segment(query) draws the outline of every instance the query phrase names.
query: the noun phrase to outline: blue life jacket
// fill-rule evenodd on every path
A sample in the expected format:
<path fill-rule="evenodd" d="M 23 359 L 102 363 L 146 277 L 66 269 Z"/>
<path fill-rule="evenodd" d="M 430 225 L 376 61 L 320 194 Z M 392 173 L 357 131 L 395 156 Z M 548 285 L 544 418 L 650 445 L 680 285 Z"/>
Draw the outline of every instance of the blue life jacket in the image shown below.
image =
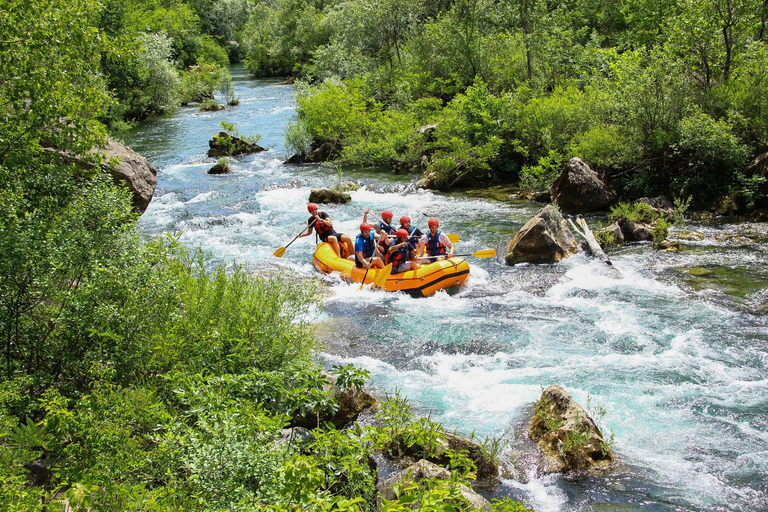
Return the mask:
<path fill-rule="evenodd" d="M 447 254 L 446 247 L 440 240 L 441 231 L 437 231 L 434 237 L 429 233 L 427 233 L 427 251 L 430 256 L 437 256 L 443 255 Z"/>
<path fill-rule="evenodd" d="M 357 240 L 362 240 L 363 245 L 363 249 L 362 251 L 364 258 L 368 259 L 373 255 L 374 251 L 375 244 L 375 240 L 373 232 L 371 232 L 368 237 L 363 237 L 362 233 L 357 235 Z"/>
<path fill-rule="evenodd" d="M 395 233 L 395 228 L 390 225 L 385 223 L 381 220 L 379 223 L 379 229 L 390 235 Z"/>

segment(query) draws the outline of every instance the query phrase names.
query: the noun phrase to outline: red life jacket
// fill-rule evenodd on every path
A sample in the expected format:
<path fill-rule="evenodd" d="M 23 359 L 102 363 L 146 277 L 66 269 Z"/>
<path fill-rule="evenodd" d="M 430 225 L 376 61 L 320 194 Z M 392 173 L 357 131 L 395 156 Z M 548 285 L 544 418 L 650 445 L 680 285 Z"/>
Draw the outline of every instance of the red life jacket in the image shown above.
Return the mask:
<path fill-rule="evenodd" d="M 323 212 L 318 212 L 318 219 L 314 222 L 314 226 L 318 235 L 321 235 L 325 233 L 329 232 L 333 230 L 332 226 L 327 225 L 319 220 L 321 219 L 325 220 L 329 217 Z M 313 218 L 308 219 L 308 223 L 312 222 Z"/>
<path fill-rule="evenodd" d="M 412 245 L 408 241 L 405 246 L 398 249 L 394 252 L 389 254 L 389 260 L 392 264 L 393 269 L 397 268 L 408 260 L 409 253 L 412 249 Z M 402 242 L 395 240 L 392 243 L 396 245 Z"/>

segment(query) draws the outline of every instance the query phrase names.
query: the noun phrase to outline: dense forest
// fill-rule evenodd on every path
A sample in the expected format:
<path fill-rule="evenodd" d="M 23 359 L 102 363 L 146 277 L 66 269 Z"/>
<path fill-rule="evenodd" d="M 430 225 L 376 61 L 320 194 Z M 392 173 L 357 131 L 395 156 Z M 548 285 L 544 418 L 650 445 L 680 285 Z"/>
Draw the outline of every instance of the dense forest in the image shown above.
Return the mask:
<path fill-rule="evenodd" d="M 441 427 L 411 414 L 406 400 L 398 396 L 382 405 L 377 426 L 340 431 L 318 419 L 339 407 L 321 374 L 306 310 L 320 305 L 314 285 L 281 275 L 265 278 L 211 264 L 204 255 L 183 248 L 174 236 L 150 240 L 140 234 L 129 194 L 97 169 L 72 166 L 67 156 L 77 153 L 97 164 L 106 138 L 141 120 L 218 97 L 237 104 L 228 65 L 241 61 L 256 77 L 293 76 L 298 79 L 298 118 L 286 134 L 290 147 L 301 155 L 324 145 L 338 163 L 423 174 L 432 186 L 442 189 L 497 180 L 517 182 L 530 191 L 547 189 L 567 159 L 578 155 L 627 197 L 661 192 L 705 205 L 729 196 L 748 209 L 761 206 L 766 178 L 747 164 L 768 147 L 767 2 L 752 0 L 550 0 L 268 0 L 6 0 L 0 9 L 0 415 L 0 504 L 8 511 L 62 510 L 64 499 L 74 508 L 101 510 L 375 510 L 375 474 L 367 459 L 372 449 L 391 450 L 406 441 L 428 452 L 439 444 Z M 383 505 L 386 510 L 403 510 L 416 501 L 425 510 L 469 510 L 460 490 L 477 469 L 459 450 L 449 453 L 452 479 L 426 481 Z M 306 414 L 317 418 L 311 445 L 275 444 L 283 428 Z M 344 390 L 360 390 L 366 372 L 341 366 L 337 385 Z M 524 510 L 508 499 L 493 506 L 498 511 Z"/>

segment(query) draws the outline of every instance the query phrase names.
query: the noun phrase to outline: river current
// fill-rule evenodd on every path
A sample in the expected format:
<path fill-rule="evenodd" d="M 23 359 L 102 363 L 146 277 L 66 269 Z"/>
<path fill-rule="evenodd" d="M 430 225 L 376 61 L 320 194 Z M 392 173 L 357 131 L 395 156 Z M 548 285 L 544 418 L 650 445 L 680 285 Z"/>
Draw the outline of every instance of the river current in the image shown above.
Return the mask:
<path fill-rule="evenodd" d="M 345 169 L 342 174 L 318 166 L 285 166 L 284 130 L 295 115 L 295 89 L 278 81 L 250 80 L 242 68 L 232 68 L 241 105 L 206 114 L 192 107 L 140 125 L 124 137 L 124 141 L 159 167 L 155 197 L 139 223 L 146 234 L 177 232 L 185 245 L 203 248 L 220 261 L 237 261 L 256 271 L 279 268 L 326 283 L 325 311 L 317 317 L 319 338 L 325 343 L 324 364 L 352 363 L 370 370 L 372 390 L 382 395 L 401 391 L 417 411 L 462 434 L 502 438 L 505 479 L 489 496 L 511 495 L 538 511 L 723 510 L 768 511 L 768 224 L 695 223 L 672 230 L 671 237 L 687 237 L 679 254 L 659 252 L 644 244 L 626 246 L 609 254 L 623 278 L 605 273 L 601 265 L 580 254 L 553 265 L 503 265 L 505 243 L 543 205 L 510 199 L 504 190 L 440 194 L 415 188 L 412 177 Z M 424 230 L 427 216 L 439 217 L 443 231 L 460 234 L 459 253 L 494 247 L 498 258 L 471 260 L 471 276 L 465 287 L 425 298 L 371 291 L 318 273 L 311 264 L 315 237 L 300 238 L 280 260 L 271 255 L 299 232 L 308 217 L 305 206 L 310 189 L 334 185 L 339 179 L 359 181 L 363 188 L 351 193 L 352 203 L 325 207 L 338 231 L 355 235 L 365 209 L 408 215 Z M 545 385 L 560 384 L 583 406 L 603 407 L 606 412 L 600 421 L 604 431 L 613 432 L 618 465 L 603 476 L 538 476 L 522 456 L 525 442 L 516 433 Z M 270 151 L 236 159 L 232 174 L 215 176 L 205 174 L 215 161 L 205 156 L 208 140 L 218 131 L 221 120 L 233 123 L 242 135 L 262 134 L 260 144 Z"/>

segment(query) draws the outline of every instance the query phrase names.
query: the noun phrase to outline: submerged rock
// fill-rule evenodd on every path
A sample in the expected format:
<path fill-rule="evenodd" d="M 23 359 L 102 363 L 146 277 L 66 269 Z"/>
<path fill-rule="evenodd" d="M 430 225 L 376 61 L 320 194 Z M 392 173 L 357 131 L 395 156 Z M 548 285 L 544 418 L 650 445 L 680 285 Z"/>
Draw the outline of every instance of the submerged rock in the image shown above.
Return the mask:
<path fill-rule="evenodd" d="M 602 469 L 609 467 L 614 460 L 612 452 L 594 421 L 573 399 L 562 387 L 553 384 L 545 389 L 535 407 L 535 412 L 530 422 L 529 434 L 549 460 L 549 466 L 543 469 L 545 473 L 568 472 L 573 470 Z"/>
<path fill-rule="evenodd" d="M 654 244 L 654 248 L 666 252 L 670 252 L 675 253 L 679 252 L 681 245 L 679 241 L 668 240 L 664 240 Z"/>
<path fill-rule="evenodd" d="M 706 235 L 700 231 L 692 230 L 680 230 L 673 233 L 674 237 L 681 240 L 692 241 L 701 241 L 705 239 Z"/>
<path fill-rule="evenodd" d="M 394 488 L 399 484 L 406 482 L 413 482 L 417 483 L 427 479 L 431 479 L 450 480 L 451 474 L 449 471 L 437 465 L 422 459 L 411 466 L 403 470 L 378 484 L 376 488 L 379 493 L 377 500 L 377 508 L 381 510 L 382 504 L 381 498 L 388 500 L 393 500 L 399 497 Z M 461 490 L 462 497 L 469 502 L 473 510 L 480 510 L 486 512 L 491 512 L 491 507 L 488 501 L 468 487 L 462 485 Z"/>
<path fill-rule="evenodd" d="M 221 131 L 209 141 L 209 150 L 207 154 L 210 157 L 237 156 L 235 155 L 250 154 L 265 151 L 266 149 L 254 143 L 252 143 L 223 131 Z"/>
<path fill-rule="evenodd" d="M 206 172 L 209 174 L 214 174 L 212 175 L 221 174 L 227 174 L 231 172 L 231 168 L 229 166 L 227 162 L 218 162 Z"/>
<path fill-rule="evenodd" d="M 702 267 L 692 267 L 686 271 L 689 275 L 697 277 L 705 277 L 714 274 L 713 270 Z"/>
<path fill-rule="evenodd" d="M 523 262 L 549 263 L 556 262 L 577 252 L 577 243 L 560 212 L 551 205 L 547 205 L 521 228 L 510 241 L 507 247 L 505 260 L 507 265 L 513 265 Z"/>
<path fill-rule="evenodd" d="M 351 201 L 351 197 L 349 194 L 330 189 L 314 189 L 310 191 L 309 202 L 320 203 L 327 203 L 344 204 Z"/>
<path fill-rule="evenodd" d="M 596 173 L 577 156 L 566 163 L 560 176 L 556 179 L 551 188 L 551 197 L 553 202 L 564 211 L 571 213 L 584 213 L 604 209 L 611 205 L 615 200 L 613 193 L 609 190 Z"/>

